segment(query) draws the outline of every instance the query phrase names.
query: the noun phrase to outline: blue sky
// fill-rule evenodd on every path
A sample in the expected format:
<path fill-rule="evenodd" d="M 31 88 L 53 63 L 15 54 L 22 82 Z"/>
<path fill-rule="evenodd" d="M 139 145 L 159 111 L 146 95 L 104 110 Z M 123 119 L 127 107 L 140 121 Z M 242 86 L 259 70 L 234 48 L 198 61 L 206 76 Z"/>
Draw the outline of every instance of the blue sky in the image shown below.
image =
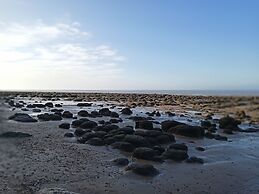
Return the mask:
<path fill-rule="evenodd" d="M 87 0 L 0 0 L 0 57 L 0 63 L 3 74 L 0 79 L 0 89 L 213 89 L 223 89 L 240 90 L 259 89 L 259 1 L 255 0 L 242 1 L 238 0 L 198 0 L 194 1 L 190 0 Z"/>

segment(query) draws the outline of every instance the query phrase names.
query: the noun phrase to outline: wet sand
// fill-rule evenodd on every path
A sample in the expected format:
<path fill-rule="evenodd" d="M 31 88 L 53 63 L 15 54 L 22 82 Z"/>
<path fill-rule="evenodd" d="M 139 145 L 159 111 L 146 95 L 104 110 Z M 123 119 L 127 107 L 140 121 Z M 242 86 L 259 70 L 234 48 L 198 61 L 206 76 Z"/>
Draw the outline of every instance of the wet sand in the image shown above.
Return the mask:
<path fill-rule="evenodd" d="M 14 110 L 6 104 L 1 104 L 0 109 L 0 133 L 8 131 L 18 131 L 28 133 L 33 137 L 25 138 L 0 138 L 0 173 L 1 177 L 0 188 L 0 192 L 9 194 L 22 193 L 42 193 L 42 190 L 50 188 L 61 188 L 68 191 L 82 194 L 93 193 L 174 193 L 241 193 L 259 193 L 259 167 L 258 163 L 259 153 L 259 133 L 237 133 L 233 135 L 226 135 L 229 141 L 219 141 L 212 139 L 195 139 L 175 135 L 177 144 L 183 142 L 189 147 L 189 155 L 199 156 L 204 159 L 204 164 L 189 164 L 182 162 L 165 161 L 164 163 L 160 163 L 142 160 L 138 160 L 123 152 L 113 149 L 109 146 L 104 146 L 98 147 L 85 144 L 76 143 L 75 139 L 71 138 L 65 138 L 64 135 L 68 130 L 58 128 L 59 124 L 72 121 L 72 119 L 64 119 L 61 121 L 54 121 L 31 123 L 22 123 L 8 120 L 8 117 L 12 115 L 16 112 L 22 112 L 18 108 Z M 159 175 L 152 177 L 144 177 L 130 172 L 126 172 L 124 167 L 120 168 L 111 163 L 111 160 L 123 156 L 128 157 L 130 161 L 137 161 L 141 163 L 152 163 L 159 171 Z M 72 112 L 77 110 L 73 105 L 64 105 L 62 109 L 67 109 Z M 199 145 L 205 148 L 205 152 L 200 152 L 194 149 Z M 129 120 L 126 125 L 133 125 Z M 136 107 L 136 111 L 140 110 Z"/>

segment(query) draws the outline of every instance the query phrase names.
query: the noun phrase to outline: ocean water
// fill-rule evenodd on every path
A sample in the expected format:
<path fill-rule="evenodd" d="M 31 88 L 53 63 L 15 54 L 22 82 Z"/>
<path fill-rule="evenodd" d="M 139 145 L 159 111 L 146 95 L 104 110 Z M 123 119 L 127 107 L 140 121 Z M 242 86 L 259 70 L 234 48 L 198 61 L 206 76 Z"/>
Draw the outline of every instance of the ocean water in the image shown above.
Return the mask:
<path fill-rule="evenodd" d="M 84 93 L 128 93 L 147 94 L 162 94 L 181 95 L 187 95 L 200 96 L 198 95 L 205 96 L 259 96 L 259 89 L 257 90 L 46 90 L 44 91 L 61 92 L 65 92 Z"/>

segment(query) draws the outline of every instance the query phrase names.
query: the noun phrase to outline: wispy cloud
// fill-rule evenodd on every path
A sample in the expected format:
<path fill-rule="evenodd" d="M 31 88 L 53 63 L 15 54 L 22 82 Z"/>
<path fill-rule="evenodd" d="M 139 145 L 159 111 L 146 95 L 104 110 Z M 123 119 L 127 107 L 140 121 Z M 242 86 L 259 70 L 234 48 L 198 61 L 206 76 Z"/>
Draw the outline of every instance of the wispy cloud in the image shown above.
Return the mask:
<path fill-rule="evenodd" d="M 23 78 L 32 77 L 27 74 L 37 74 L 43 76 L 42 79 L 46 79 L 48 71 L 49 72 L 62 75 L 80 76 L 84 76 L 89 78 L 88 80 L 93 80 L 96 76 L 104 78 L 113 78 L 120 74 L 122 69 L 121 64 L 125 59 L 124 57 L 119 54 L 117 50 L 108 45 L 101 45 L 89 46 L 88 41 L 92 36 L 92 33 L 83 31 L 79 23 L 58 23 L 51 25 L 41 22 L 43 21 L 38 21 L 33 24 L 4 23 L 0 21 L 0 63 L 2 74 L 11 74 L 19 76 L 24 75 Z M 82 79 L 86 81 L 87 79 Z"/>

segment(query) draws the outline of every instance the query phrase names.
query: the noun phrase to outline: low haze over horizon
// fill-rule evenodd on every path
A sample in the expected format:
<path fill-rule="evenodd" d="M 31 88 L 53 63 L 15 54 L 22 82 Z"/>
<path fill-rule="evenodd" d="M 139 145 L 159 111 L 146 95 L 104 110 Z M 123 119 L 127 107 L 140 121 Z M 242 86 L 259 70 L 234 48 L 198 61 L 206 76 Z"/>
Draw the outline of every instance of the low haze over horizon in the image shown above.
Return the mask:
<path fill-rule="evenodd" d="M 193 1 L 189 0 L 178 1 L 164 0 L 160 1 L 148 0 L 134 0 L 130 1 L 112 0 L 107 1 L 103 0 L 55 0 L 0 0 L 0 64 L 1 68 L 0 83 L 0 90 L 148 90 L 259 90 L 259 1 L 255 0 L 244 1 L 202 0 Z"/>

